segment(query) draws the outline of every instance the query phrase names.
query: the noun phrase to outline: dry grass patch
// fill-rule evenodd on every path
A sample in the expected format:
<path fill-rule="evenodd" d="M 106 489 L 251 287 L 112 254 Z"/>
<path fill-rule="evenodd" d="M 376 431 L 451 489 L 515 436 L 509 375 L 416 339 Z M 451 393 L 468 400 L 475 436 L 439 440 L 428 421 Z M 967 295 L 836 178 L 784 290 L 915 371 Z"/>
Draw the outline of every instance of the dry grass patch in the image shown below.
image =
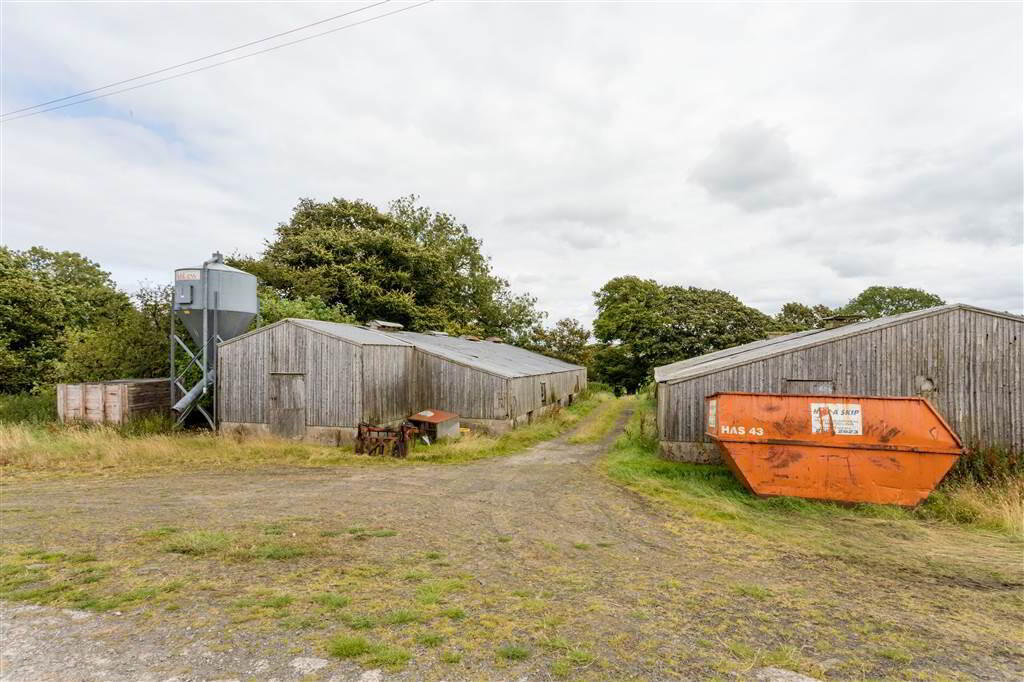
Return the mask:
<path fill-rule="evenodd" d="M 456 463 L 515 453 L 565 433 L 600 404 L 608 400 L 607 393 L 584 397 L 569 408 L 560 410 L 498 437 L 470 434 L 456 441 L 427 446 L 415 445 L 407 459 L 356 455 L 351 447 L 331 447 L 270 438 L 240 437 L 230 434 L 184 431 L 149 433 L 144 429 L 138 432 L 101 425 L 72 425 L 25 423 L 0 423 L 0 466 L 5 476 L 37 476 L 76 474 L 133 474 L 167 470 L 193 470 L 214 469 L 247 470 L 263 467 L 320 467 L 346 465 L 399 466 L 425 462 Z"/>
<path fill-rule="evenodd" d="M 261 467 L 300 466 L 315 467 L 349 464 L 395 464 L 397 459 L 361 457 L 346 449 L 291 442 L 270 438 L 243 439 L 203 432 L 178 432 L 133 436 L 107 426 L 0 424 L 0 451 L 5 475 L 36 475 L 85 473 L 109 475 L 167 470 L 224 469 L 246 470 Z"/>

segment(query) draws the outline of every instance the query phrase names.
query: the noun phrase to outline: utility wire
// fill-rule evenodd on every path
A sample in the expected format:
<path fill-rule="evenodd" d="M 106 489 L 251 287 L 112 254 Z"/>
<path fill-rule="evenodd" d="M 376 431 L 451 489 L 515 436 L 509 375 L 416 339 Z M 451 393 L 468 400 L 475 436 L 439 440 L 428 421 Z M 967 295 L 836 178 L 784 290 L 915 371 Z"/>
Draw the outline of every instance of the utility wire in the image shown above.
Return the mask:
<path fill-rule="evenodd" d="M 435 0 L 423 0 L 421 2 L 315 34 L 207 65 L 132 86 L 62 104 L 24 113 L 19 113 L 45 105 L 41 104 L 2 115 L 10 117 L 0 119 L 0 124 L 68 107 L 93 101 L 182 77 L 266 53 L 375 21 L 429 4 Z M 54 103 L 86 93 L 80 93 L 49 102 Z M 355 11 L 361 11 L 384 3 L 382 1 Z M 85 92 L 96 92 L 116 84 L 101 87 Z M 187 62 L 182 65 L 209 58 L 215 55 L 208 56 Z M 139 76 L 120 82 L 125 83 L 147 76 Z M 160 73 L 170 69 L 179 68 L 181 65 L 157 71 L 152 73 Z M 219 55 L 245 46 L 240 47 L 218 53 Z M 280 35 L 301 29 L 293 29 Z M 273 37 L 251 43 L 262 42 Z"/>
<path fill-rule="evenodd" d="M 1 114 L 0 118 L 86 95 L 176 69 L 219 56 L 306 29 L 332 21 L 390 2 L 392 0 L 380 0 L 380 1 L 364 7 L 330 17 L 269 36 L 170 66 L 119 81 L 114 82 L 98 87 Z"/>

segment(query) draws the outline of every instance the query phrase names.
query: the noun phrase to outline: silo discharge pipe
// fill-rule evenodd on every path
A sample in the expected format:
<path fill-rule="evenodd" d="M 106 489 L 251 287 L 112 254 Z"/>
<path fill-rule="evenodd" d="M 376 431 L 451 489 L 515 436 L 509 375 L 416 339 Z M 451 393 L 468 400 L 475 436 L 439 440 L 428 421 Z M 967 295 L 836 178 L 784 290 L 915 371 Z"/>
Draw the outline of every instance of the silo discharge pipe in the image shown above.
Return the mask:
<path fill-rule="evenodd" d="M 171 409 L 179 416 L 185 412 L 188 408 L 204 394 L 207 386 L 212 386 L 216 378 L 216 374 L 215 370 L 209 370 L 206 377 L 206 381 L 201 380 L 194 386 L 180 399 L 175 404 Z"/>

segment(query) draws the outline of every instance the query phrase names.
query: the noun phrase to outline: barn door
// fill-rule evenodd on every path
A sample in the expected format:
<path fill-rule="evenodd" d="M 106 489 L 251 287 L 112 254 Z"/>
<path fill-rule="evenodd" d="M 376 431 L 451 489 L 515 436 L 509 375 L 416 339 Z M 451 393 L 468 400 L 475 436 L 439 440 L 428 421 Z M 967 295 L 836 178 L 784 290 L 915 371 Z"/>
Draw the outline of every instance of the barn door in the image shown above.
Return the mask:
<path fill-rule="evenodd" d="M 272 435 L 287 438 L 301 438 L 305 435 L 306 417 L 304 374 L 296 373 L 269 373 L 268 415 L 269 429 Z"/>

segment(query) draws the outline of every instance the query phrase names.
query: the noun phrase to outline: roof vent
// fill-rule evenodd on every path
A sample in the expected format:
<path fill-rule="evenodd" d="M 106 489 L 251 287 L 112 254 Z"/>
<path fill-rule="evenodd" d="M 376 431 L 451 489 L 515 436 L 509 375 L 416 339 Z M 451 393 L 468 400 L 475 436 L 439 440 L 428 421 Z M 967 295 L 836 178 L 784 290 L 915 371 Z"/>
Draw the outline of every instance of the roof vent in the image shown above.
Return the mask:
<path fill-rule="evenodd" d="M 486 342 L 487 341 L 495 343 L 503 343 L 503 341 L 500 337 L 494 336 L 490 336 L 486 338 Z"/>
<path fill-rule="evenodd" d="M 471 341 L 473 341 L 477 342 L 481 340 L 480 337 L 472 335 L 461 335 L 460 338 Z"/>
<path fill-rule="evenodd" d="M 427 335 L 438 336 L 448 336 L 450 335 L 446 332 L 435 330 L 431 330 L 426 332 Z"/>
<path fill-rule="evenodd" d="M 381 320 L 372 320 L 365 325 L 370 329 L 379 330 L 386 330 L 395 331 L 404 329 L 403 325 L 398 323 Z"/>
<path fill-rule="evenodd" d="M 864 320 L 865 316 L 861 314 L 837 314 L 831 316 L 822 318 L 826 329 L 830 329 L 840 327 L 859 322 Z"/>

